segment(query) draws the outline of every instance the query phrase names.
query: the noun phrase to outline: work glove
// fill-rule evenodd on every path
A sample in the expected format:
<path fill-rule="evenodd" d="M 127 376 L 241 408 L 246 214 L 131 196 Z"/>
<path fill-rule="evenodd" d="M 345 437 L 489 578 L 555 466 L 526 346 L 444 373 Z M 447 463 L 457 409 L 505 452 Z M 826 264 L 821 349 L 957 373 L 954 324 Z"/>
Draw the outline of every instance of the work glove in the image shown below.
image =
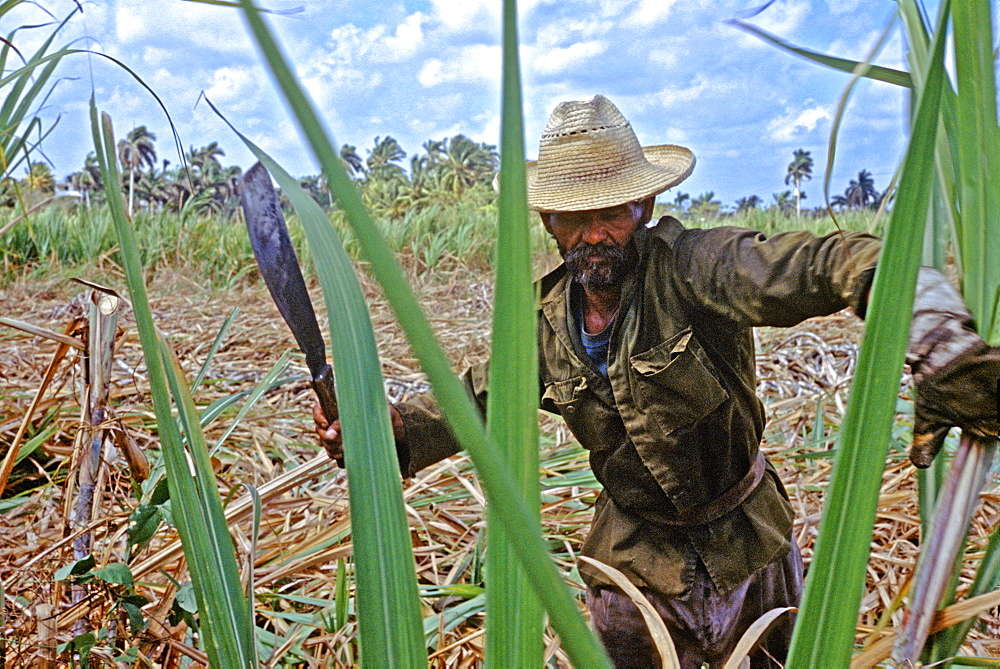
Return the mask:
<path fill-rule="evenodd" d="M 1000 349 L 988 346 L 975 331 L 974 321 L 960 294 L 940 272 L 926 267 L 920 269 L 914 301 L 914 315 L 907 354 L 916 387 L 914 431 L 910 457 L 913 464 L 920 468 L 928 467 L 942 446 L 949 430 L 956 426 L 981 438 L 998 438 L 998 393 L 1000 381 Z"/>

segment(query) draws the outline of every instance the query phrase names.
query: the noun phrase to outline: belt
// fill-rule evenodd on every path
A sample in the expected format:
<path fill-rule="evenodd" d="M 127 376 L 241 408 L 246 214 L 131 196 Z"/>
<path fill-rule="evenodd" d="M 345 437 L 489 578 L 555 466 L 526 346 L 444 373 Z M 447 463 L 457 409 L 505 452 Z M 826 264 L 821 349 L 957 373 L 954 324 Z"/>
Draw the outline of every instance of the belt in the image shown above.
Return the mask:
<path fill-rule="evenodd" d="M 675 518 L 665 519 L 661 518 L 656 521 L 661 524 L 673 526 L 691 526 L 707 524 L 729 513 L 745 501 L 761 482 L 765 471 L 766 460 L 764 454 L 758 450 L 757 456 L 746 475 L 719 497 L 708 503 L 686 509 L 682 511 L 678 510 Z"/>

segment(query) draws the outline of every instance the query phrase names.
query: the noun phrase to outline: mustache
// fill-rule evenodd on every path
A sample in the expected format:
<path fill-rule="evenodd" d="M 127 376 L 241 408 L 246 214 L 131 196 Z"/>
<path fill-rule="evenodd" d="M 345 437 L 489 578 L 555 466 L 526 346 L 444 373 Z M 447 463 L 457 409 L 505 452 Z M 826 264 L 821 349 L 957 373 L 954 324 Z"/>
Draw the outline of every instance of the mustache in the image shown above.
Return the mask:
<path fill-rule="evenodd" d="M 564 259 L 567 269 L 572 279 L 582 285 L 598 289 L 612 288 L 621 285 L 629 272 L 630 261 L 634 253 L 623 247 L 603 243 L 593 244 L 583 243 L 565 254 Z"/>
<path fill-rule="evenodd" d="M 565 262 L 569 265 L 578 266 L 592 264 L 590 259 L 593 255 L 601 258 L 606 261 L 615 262 L 624 262 L 627 258 L 627 253 L 624 247 L 603 243 L 591 244 L 587 243 L 583 243 L 566 253 L 564 257 Z"/>

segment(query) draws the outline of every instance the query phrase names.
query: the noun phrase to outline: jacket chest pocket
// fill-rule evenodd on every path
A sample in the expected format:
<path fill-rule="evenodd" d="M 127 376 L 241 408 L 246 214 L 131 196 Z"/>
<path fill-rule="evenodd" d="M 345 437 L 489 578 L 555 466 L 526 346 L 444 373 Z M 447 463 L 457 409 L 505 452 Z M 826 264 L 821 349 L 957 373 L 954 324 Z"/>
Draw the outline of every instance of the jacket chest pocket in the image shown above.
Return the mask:
<path fill-rule="evenodd" d="M 695 423 L 725 401 L 729 396 L 712 371 L 712 364 L 689 328 L 646 351 L 630 358 L 633 380 L 633 394 L 640 413 L 652 416 L 666 436 Z"/>
<path fill-rule="evenodd" d="M 625 428 L 617 409 L 607 406 L 594 392 L 589 386 L 586 377 L 580 376 L 569 379 L 550 383 L 546 385 L 542 398 L 542 409 L 552 410 L 561 415 L 569 429 L 584 448 L 591 450 L 597 450 L 618 445 L 625 436 Z"/>

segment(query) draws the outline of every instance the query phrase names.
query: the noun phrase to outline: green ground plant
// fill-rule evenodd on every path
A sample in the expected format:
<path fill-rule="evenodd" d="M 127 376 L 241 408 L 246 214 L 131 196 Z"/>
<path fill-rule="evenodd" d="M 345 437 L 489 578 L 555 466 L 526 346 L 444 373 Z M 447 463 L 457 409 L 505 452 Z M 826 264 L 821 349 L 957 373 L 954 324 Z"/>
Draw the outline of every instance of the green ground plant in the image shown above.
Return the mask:
<path fill-rule="evenodd" d="M 0 283 L 7 283 L 20 277 L 41 277 L 52 272 L 76 271 L 103 266 L 106 271 L 123 263 L 109 208 L 105 203 L 89 206 L 50 206 L 15 224 L 0 240 Z M 186 268 L 204 277 L 211 287 L 226 287 L 240 280 L 255 280 L 253 255 L 242 223 L 223 216 L 165 211 L 137 211 L 132 220 L 145 271 L 154 273 L 165 268 Z M 377 225 L 392 250 L 408 265 L 420 270 L 440 269 L 456 263 L 492 269 L 497 236 L 497 211 L 494 205 L 483 207 L 462 203 L 454 205 L 436 205 L 398 217 L 377 219 Z M 779 232 L 806 229 L 821 235 L 834 231 L 838 224 L 845 230 L 881 232 L 883 224 L 875 219 L 875 211 L 857 211 L 838 214 L 836 223 L 830 216 L 797 220 L 770 209 L 754 209 L 704 221 L 681 216 L 688 227 L 707 227 L 725 224 L 757 229 L 770 236 Z M 327 213 L 352 260 L 362 258 L 360 246 L 342 211 Z M 312 268 L 312 256 L 297 214 L 289 212 L 287 218 L 290 234 L 304 266 Z M 528 233 L 535 253 L 545 255 L 557 252 L 549 236 L 533 220 Z M 14 215 L 0 213 L 0 227 Z"/>

